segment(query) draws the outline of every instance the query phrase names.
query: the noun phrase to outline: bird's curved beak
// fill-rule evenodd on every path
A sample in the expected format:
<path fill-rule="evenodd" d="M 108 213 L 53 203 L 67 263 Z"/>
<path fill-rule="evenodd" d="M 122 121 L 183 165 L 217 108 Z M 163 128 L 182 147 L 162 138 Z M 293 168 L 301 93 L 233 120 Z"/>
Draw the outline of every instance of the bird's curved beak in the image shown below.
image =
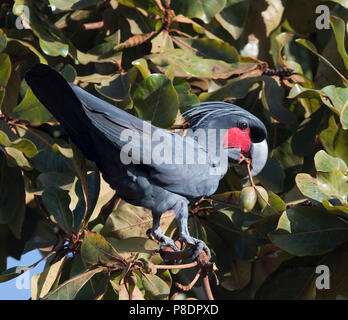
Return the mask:
<path fill-rule="evenodd" d="M 251 172 L 252 176 L 256 176 L 261 172 L 265 165 L 267 161 L 268 157 L 268 145 L 266 139 L 258 143 L 252 143 L 250 149 L 248 156 L 251 158 Z M 248 177 L 248 171 L 245 165 L 239 165 L 241 162 L 241 157 L 240 148 L 229 148 L 228 151 L 228 155 L 231 165 L 235 167 L 236 171 L 243 176 Z"/>
<path fill-rule="evenodd" d="M 256 143 L 252 143 L 251 146 L 250 151 L 251 161 L 252 159 L 251 168 L 251 172 L 252 176 L 255 176 L 261 172 L 265 165 L 267 161 L 268 157 L 268 145 L 266 140 L 265 138 L 262 142 Z"/>

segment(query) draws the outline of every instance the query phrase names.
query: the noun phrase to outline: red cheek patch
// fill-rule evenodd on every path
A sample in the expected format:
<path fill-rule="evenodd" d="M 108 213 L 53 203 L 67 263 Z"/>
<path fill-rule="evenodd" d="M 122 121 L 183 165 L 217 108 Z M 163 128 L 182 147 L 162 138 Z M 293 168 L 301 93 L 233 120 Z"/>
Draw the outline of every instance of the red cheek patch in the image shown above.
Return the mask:
<path fill-rule="evenodd" d="M 224 149 L 225 148 L 240 148 L 242 153 L 249 153 L 251 144 L 250 132 L 250 128 L 243 130 L 240 129 L 236 127 L 228 130 L 225 134 L 222 141 Z"/>

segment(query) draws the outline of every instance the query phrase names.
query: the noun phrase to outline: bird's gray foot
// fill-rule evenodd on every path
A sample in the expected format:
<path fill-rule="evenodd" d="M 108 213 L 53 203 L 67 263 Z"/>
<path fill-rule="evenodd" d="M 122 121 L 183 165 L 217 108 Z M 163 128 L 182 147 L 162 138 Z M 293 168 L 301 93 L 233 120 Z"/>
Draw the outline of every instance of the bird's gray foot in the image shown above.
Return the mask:
<path fill-rule="evenodd" d="M 191 255 L 192 260 L 195 260 L 200 252 L 203 250 L 205 251 L 207 255 L 209 260 L 210 260 L 211 256 L 211 254 L 210 250 L 204 241 L 194 238 L 190 236 L 182 235 L 180 238 L 180 240 L 186 243 L 194 246 L 192 253 L 192 257 Z"/>
<path fill-rule="evenodd" d="M 158 229 L 152 230 L 154 229 L 149 229 L 148 231 L 147 229 L 147 234 L 152 234 L 154 238 L 158 241 L 159 241 L 159 245 L 160 249 L 162 246 L 168 246 L 172 248 L 176 251 L 180 251 L 180 250 L 176 245 L 172 239 L 168 237 L 163 234 L 162 230 Z"/>

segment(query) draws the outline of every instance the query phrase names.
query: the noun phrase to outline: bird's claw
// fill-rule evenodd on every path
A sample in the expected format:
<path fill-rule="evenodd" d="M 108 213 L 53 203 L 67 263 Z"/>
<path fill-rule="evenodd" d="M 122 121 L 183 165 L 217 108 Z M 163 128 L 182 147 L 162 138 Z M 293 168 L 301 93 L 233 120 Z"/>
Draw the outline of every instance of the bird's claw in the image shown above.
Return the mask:
<path fill-rule="evenodd" d="M 159 249 L 161 249 L 161 247 L 169 246 L 170 247 L 176 251 L 180 251 L 180 250 L 171 238 L 164 235 L 162 231 L 156 231 L 158 230 L 153 231 L 152 229 L 148 229 L 146 233 L 148 235 L 152 234 L 151 235 L 159 242 Z"/>
<path fill-rule="evenodd" d="M 211 256 L 210 250 L 204 241 L 194 238 L 190 236 L 181 236 L 180 241 L 193 246 L 194 248 L 190 251 L 192 252 L 191 257 L 192 260 L 194 260 L 198 257 L 199 253 L 203 250 L 205 251 L 209 260 L 210 260 Z M 161 249 L 161 247 L 168 246 L 175 250 L 176 251 L 180 251 L 180 250 L 173 240 L 169 237 L 165 236 L 162 231 L 158 230 L 149 229 L 146 233 L 148 235 L 152 234 L 151 235 L 158 241 L 159 241 L 159 249 Z"/>
<path fill-rule="evenodd" d="M 190 236 L 183 236 L 179 239 L 187 244 L 193 245 L 194 247 L 192 250 L 192 252 L 191 259 L 194 260 L 198 257 L 199 253 L 203 250 L 205 251 L 209 260 L 210 260 L 211 256 L 211 254 L 210 250 L 204 241 L 194 238 Z"/>

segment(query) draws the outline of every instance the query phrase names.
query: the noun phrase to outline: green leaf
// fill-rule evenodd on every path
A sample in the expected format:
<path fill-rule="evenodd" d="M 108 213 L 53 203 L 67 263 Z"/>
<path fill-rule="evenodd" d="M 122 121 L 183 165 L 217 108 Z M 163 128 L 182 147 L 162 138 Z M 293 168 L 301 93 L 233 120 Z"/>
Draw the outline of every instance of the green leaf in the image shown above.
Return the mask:
<path fill-rule="evenodd" d="M 33 93 L 31 89 L 29 88 L 25 95 L 23 99 L 18 106 L 13 109 L 10 115 L 15 118 L 28 121 L 34 125 L 39 125 L 47 121 L 52 118 L 51 114 L 41 103 L 36 97 Z"/>
<path fill-rule="evenodd" d="M 228 278 L 227 279 L 224 277 L 221 286 L 226 289 L 230 291 L 239 290 L 243 288 L 249 283 L 251 279 L 251 275 L 252 265 L 250 261 L 236 260 L 235 260 L 233 264 L 232 271 L 224 275 L 225 277 L 227 274 Z"/>
<path fill-rule="evenodd" d="M 84 202 L 85 203 L 83 212 L 81 212 L 81 217 L 82 215 L 81 223 L 85 216 L 86 217 L 88 206 L 88 186 L 87 167 L 86 160 L 80 149 L 73 143 L 71 142 L 72 149 L 73 153 L 73 163 L 80 181 L 81 183 L 82 190 Z"/>
<path fill-rule="evenodd" d="M 341 203 L 347 203 L 348 187 L 348 177 L 346 176 L 346 172 L 341 170 L 341 168 L 334 167 L 330 170 L 321 172 L 320 170 L 317 174 L 317 179 L 313 178 L 307 174 L 298 174 L 296 178 L 296 182 L 298 187 L 303 194 L 313 199 L 320 201 L 335 198 L 341 201 Z M 322 163 L 318 163 L 318 157 L 316 157 L 316 162 L 322 169 L 327 170 L 328 166 L 332 166 L 336 164 L 331 159 L 331 162 L 324 165 Z M 339 165 L 343 165 L 341 161 Z"/>
<path fill-rule="evenodd" d="M 29 158 L 31 158 L 35 156 L 38 152 L 36 147 L 34 143 L 27 139 L 18 139 L 14 141 L 11 141 L 8 137 L 6 133 L 0 130 L 0 143 L 2 146 L 15 148 L 16 149 L 22 152 Z"/>
<path fill-rule="evenodd" d="M 272 206 L 273 210 L 267 205 L 265 205 L 262 211 L 262 215 L 265 216 L 272 216 L 274 215 L 274 211 L 275 210 L 279 213 L 283 213 L 286 209 L 286 205 L 284 201 L 277 195 L 271 191 L 268 194 L 269 198 L 268 199 L 269 204 Z"/>
<path fill-rule="evenodd" d="M 295 115 L 291 111 L 287 109 L 283 106 L 284 96 L 285 98 L 285 92 L 284 88 L 279 85 L 273 78 L 266 76 L 263 77 L 262 97 L 262 101 L 264 106 L 270 113 L 272 117 L 280 122 L 288 124 L 294 124 L 296 121 Z"/>
<path fill-rule="evenodd" d="M 65 78 L 65 80 L 71 83 L 73 83 L 75 80 L 77 75 L 76 71 L 72 65 L 68 64 L 67 63 L 61 71 L 61 75 Z"/>
<path fill-rule="evenodd" d="M 48 29 L 47 24 L 47 18 L 43 17 L 42 13 L 38 9 L 37 11 L 33 4 L 29 2 L 25 2 L 25 6 L 19 2 L 15 2 L 12 9 L 13 13 L 29 23 L 31 28 L 36 31 L 39 38 L 39 43 L 42 50 L 45 54 L 52 56 L 59 56 L 66 57 L 69 52 L 69 46 L 67 43 L 67 39 L 65 39 L 59 29 L 58 30 L 52 23 Z M 30 13 L 30 17 L 26 17 L 26 13 L 28 9 Z"/>
<path fill-rule="evenodd" d="M 301 173 L 296 176 L 296 184 L 299 189 L 301 193 L 310 198 L 316 200 L 320 202 L 322 201 L 330 198 L 328 195 L 321 191 L 318 185 L 317 179 L 313 178 L 310 174 Z"/>
<path fill-rule="evenodd" d="M 179 106 L 181 114 L 190 108 L 188 106 L 199 103 L 199 98 L 193 93 L 191 93 L 191 89 L 190 84 L 183 79 L 177 78 L 175 78 L 173 82 L 174 87 L 177 93 L 179 100 Z"/>
<path fill-rule="evenodd" d="M 161 32 L 151 40 L 152 46 L 151 53 L 159 53 L 164 52 L 167 50 L 169 50 L 174 49 L 174 45 L 173 43 L 172 36 L 165 30 Z"/>
<path fill-rule="evenodd" d="M 296 206 L 283 213 L 280 219 L 276 230 L 270 233 L 269 237 L 273 244 L 294 255 L 301 256 L 307 256 L 323 254 L 332 250 L 338 245 L 348 240 L 348 224 L 342 221 L 335 216 L 318 207 L 312 207 Z"/>
<path fill-rule="evenodd" d="M 315 278 L 315 268 L 312 263 L 308 263 L 300 261 L 299 262 L 297 257 L 281 264 L 276 270 L 268 276 L 257 291 L 255 297 L 256 299 L 269 300 L 297 300 L 302 299 L 306 300 L 315 299 L 316 295 Z"/>
<path fill-rule="evenodd" d="M 54 187 L 49 187 L 44 191 L 42 195 L 42 199 L 49 213 L 53 216 L 55 220 L 64 231 L 68 234 L 72 233 L 74 220 L 73 214 L 69 208 L 70 201 L 70 197 L 68 191 L 64 190 Z"/>
<path fill-rule="evenodd" d="M 223 10 L 219 13 L 215 15 L 216 19 L 226 31 L 230 33 L 235 40 L 239 38 L 243 31 L 249 7 L 250 4 L 248 0 L 233 2 L 235 1 L 228 1 L 226 5 Z"/>
<path fill-rule="evenodd" d="M 190 54 L 194 54 L 200 56 L 204 58 L 220 60 L 224 61 L 228 63 L 234 63 L 239 61 L 239 55 L 237 50 L 232 46 L 226 42 L 221 40 L 204 38 L 197 39 L 193 39 L 182 37 L 173 37 L 174 42 L 182 49 Z"/>
<path fill-rule="evenodd" d="M 42 50 L 46 55 L 53 56 L 57 56 L 62 55 L 60 56 L 66 57 L 68 54 L 69 50 L 69 46 L 60 42 L 54 41 L 54 38 L 50 38 L 49 40 L 44 40 L 40 38 L 39 40 L 40 46 Z"/>
<path fill-rule="evenodd" d="M 83 262 L 85 266 L 89 266 L 98 263 L 100 259 L 104 261 L 115 261 L 112 257 L 120 257 L 120 256 L 113 246 L 100 234 L 95 232 L 91 232 L 86 230 L 83 241 L 81 245 L 81 257 Z"/>
<path fill-rule="evenodd" d="M 15 148 L 9 147 L 5 147 L 6 154 L 9 166 L 14 166 L 12 167 L 18 166 L 25 170 L 31 170 L 32 168 L 28 160 L 24 155 L 22 152 Z"/>
<path fill-rule="evenodd" d="M 310 98 L 314 99 L 320 97 L 323 103 L 329 107 L 335 113 L 340 116 L 340 120 L 344 129 L 348 129 L 348 88 L 342 88 L 331 85 L 325 87 L 321 90 L 310 89 L 301 87 L 300 85 L 296 84 L 291 90 L 289 94 L 289 98 L 302 97 Z"/>
<path fill-rule="evenodd" d="M 283 32 L 274 37 L 271 38 L 271 43 L 272 57 L 275 65 L 277 69 L 285 68 L 287 67 L 285 59 L 283 58 L 282 51 L 285 45 L 293 38 L 294 34 L 290 33 Z"/>
<path fill-rule="evenodd" d="M 0 89 L 0 91 L 4 92 L 6 94 L 2 103 L 1 110 L 3 114 L 8 115 L 12 112 L 13 108 L 17 107 L 18 101 L 18 97 L 20 93 L 21 81 L 21 66 L 19 62 L 14 62 L 12 63 L 11 70 L 11 74 L 6 86 L 6 88 Z M 1 101 L 0 104 L 1 106 Z"/>
<path fill-rule="evenodd" d="M 6 48 L 7 44 L 7 39 L 6 35 L 2 29 L 0 29 L 0 52 L 1 52 Z"/>
<path fill-rule="evenodd" d="M 245 213 L 238 208 L 224 206 L 226 207 L 216 209 L 210 214 L 205 216 L 204 219 L 199 219 L 199 222 L 204 226 L 210 246 L 216 254 L 217 260 L 217 265 L 224 266 L 224 272 L 231 272 L 232 263 L 232 259 L 248 260 L 253 259 L 257 253 L 257 247 L 258 239 L 252 232 L 244 231 L 254 221 L 260 219 L 253 214 Z"/>
<path fill-rule="evenodd" d="M 318 53 L 317 49 L 316 48 L 313 43 L 308 40 L 304 39 L 297 39 L 296 42 L 299 43 L 305 47 L 320 58 L 323 61 L 331 67 L 347 84 L 348 82 L 348 81 L 331 62 L 322 55 Z"/>
<path fill-rule="evenodd" d="M 116 191 L 110 187 L 110 185 L 101 178 L 93 177 L 93 181 L 91 176 L 90 178 L 92 181 L 88 185 L 97 187 L 97 182 L 98 184 L 99 193 L 98 197 L 88 196 L 91 202 L 93 198 L 96 203 L 94 209 L 92 209 L 94 203 L 89 204 L 89 210 L 87 213 L 87 218 L 88 222 L 98 219 L 92 224 L 98 223 L 98 220 L 103 221 L 103 225 L 105 223 L 105 219 L 112 211 L 114 207 L 116 200 Z M 94 195 L 98 194 L 95 192 L 97 190 L 95 187 Z"/>
<path fill-rule="evenodd" d="M 2 152 L 0 152 L 0 188 L 1 192 L 0 197 L 0 224 L 7 224 L 14 235 L 18 239 L 20 239 L 25 215 L 25 194 L 24 183 L 22 173 L 20 168 L 16 167 L 9 167 L 7 164 L 6 158 Z"/>
<path fill-rule="evenodd" d="M 146 231 L 152 227 L 152 215 L 150 211 L 144 208 L 135 206 L 123 201 L 122 200 L 118 207 L 111 213 L 106 222 L 101 232 L 105 237 L 114 237 L 118 239 L 125 239 L 131 237 L 146 237 Z M 173 220 L 174 216 L 168 212 L 162 215 L 161 220 L 161 229 L 165 232 L 168 227 Z"/>
<path fill-rule="evenodd" d="M 155 275 L 151 274 L 142 274 L 142 280 L 144 288 L 146 293 L 145 297 L 149 299 L 154 299 L 158 300 L 158 299 L 162 300 L 167 298 L 170 292 L 170 289 L 167 283 L 159 277 Z"/>
<path fill-rule="evenodd" d="M 339 88 L 332 85 L 333 86 L 328 86 L 322 89 L 322 91 L 327 97 L 323 98 L 322 97 L 323 102 L 337 113 L 340 115 L 340 120 L 344 129 L 348 129 L 348 88 Z M 329 99 L 327 99 L 328 96 Z"/>
<path fill-rule="evenodd" d="M 39 174 L 36 180 L 37 187 L 38 189 L 42 189 L 52 187 L 58 187 L 64 190 L 70 190 L 71 186 L 74 181 L 74 177 L 70 174 L 55 172 L 45 172 L 40 174 Z"/>
<path fill-rule="evenodd" d="M 257 64 L 253 62 L 249 62 L 243 63 L 244 62 L 227 63 L 223 61 L 215 59 L 205 59 L 189 53 L 181 49 L 172 49 L 174 50 L 169 50 L 164 53 L 152 54 L 145 57 L 151 60 L 161 72 L 165 72 L 170 65 L 174 65 L 175 77 L 190 77 L 218 79 L 225 79 L 237 74 L 241 74 L 255 70 L 257 66 Z"/>
<path fill-rule="evenodd" d="M 308 118 L 303 120 L 292 137 L 291 142 L 291 148 L 293 151 L 293 153 L 299 156 L 309 156 L 313 154 L 313 150 L 316 140 L 317 134 L 321 128 L 321 124 L 323 120 L 324 112 L 324 108 L 320 108 L 320 109 L 313 113 Z"/>
<path fill-rule="evenodd" d="M 321 191 L 326 194 L 331 198 L 339 199 L 343 203 L 347 203 L 348 191 L 348 179 L 347 175 L 338 169 L 335 168 L 329 172 L 317 172 L 317 180 L 318 186 Z"/>
<path fill-rule="evenodd" d="M 82 288 L 92 277 L 98 273 L 105 271 L 99 267 L 95 269 L 83 272 L 76 276 L 69 279 L 43 297 L 42 300 L 73 300 Z"/>
<path fill-rule="evenodd" d="M 7 270 L 0 274 L 0 283 L 8 281 L 14 278 L 19 276 L 25 272 L 31 269 L 30 267 L 20 266 L 16 266 L 18 267 L 13 267 Z"/>
<path fill-rule="evenodd" d="M 320 133 L 320 140 L 327 152 L 333 156 L 341 158 L 347 165 L 348 161 L 348 149 L 346 143 L 348 140 L 348 130 L 344 130 L 337 125 L 334 116 L 331 116 L 329 120 L 328 127 Z"/>
<path fill-rule="evenodd" d="M 264 168 L 257 177 L 257 178 L 261 183 L 263 185 L 269 190 L 274 191 L 272 192 L 278 193 L 282 192 L 282 191 L 284 187 L 285 173 L 283 169 L 276 160 L 273 159 L 269 157 Z"/>
<path fill-rule="evenodd" d="M 47 60 L 46 59 L 35 47 L 35 46 L 28 42 L 24 41 L 20 39 L 10 38 L 8 38 L 8 41 L 11 42 L 13 41 L 18 43 L 27 48 L 35 54 L 39 59 L 40 63 L 44 64 L 48 64 Z"/>
<path fill-rule="evenodd" d="M 118 253 L 126 259 L 130 257 L 135 254 L 140 253 L 138 258 L 150 259 L 151 255 L 155 254 L 158 249 L 158 244 L 152 240 L 147 238 L 137 237 L 130 237 L 130 238 L 118 240 L 120 239 L 108 238 L 108 242 L 116 249 Z"/>
<path fill-rule="evenodd" d="M 6 87 L 6 86 L 11 74 L 11 63 L 10 59 L 8 55 L 3 53 L 0 53 L 0 87 Z"/>
<path fill-rule="evenodd" d="M 0 110 L 5 96 L 6 90 L 6 86 L 10 77 L 11 73 L 11 62 L 9 56 L 5 54 L 1 53 L 0 54 Z"/>
<path fill-rule="evenodd" d="M 80 10 L 93 5 L 97 4 L 99 2 L 103 2 L 100 0 L 72 0 L 74 1 L 68 0 L 49 0 L 51 7 L 64 11 L 71 10 Z"/>
<path fill-rule="evenodd" d="M 141 73 L 144 79 L 145 79 L 152 73 L 149 70 L 149 68 L 146 60 L 142 58 L 140 59 L 138 59 L 132 62 L 132 66 L 133 64 Z"/>
<path fill-rule="evenodd" d="M 171 81 L 165 76 L 161 74 L 152 74 L 141 82 L 134 93 L 134 103 L 140 118 L 151 121 L 152 125 L 158 126 L 163 128 L 167 128 L 171 126 L 175 120 L 178 112 L 179 103 L 177 94 Z"/>
<path fill-rule="evenodd" d="M 100 85 L 96 85 L 95 87 L 98 92 L 110 99 L 117 101 L 122 101 L 130 99 L 130 90 L 133 83 L 134 83 L 138 73 L 138 68 L 131 68 L 127 73 L 123 74 L 118 74 L 106 80 L 103 80 Z"/>
<path fill-rule="evenodd" d="M 176 0 L 171 3 L 171 9 L 174 10 L 176 15 L 181 14 L 186 17 L 193 18 L 197 18 L 201 19 L 205 24 L 209 23 L 212 18 L 223 9 L 226 3 L 226 0 L 216 0 L 204 1 L 198 0 L 200 1 L 192 0 Z"/>
<path fill-rule="evenodd" d="M 34 275 L 31 279 L 31 300 L 37 300 L 43 297 L 49 292 L 56 282 L 59 276 L 65 262 L 65 258 L 63 258 L 51 265 L 45 268 L 43 272 Z"/>
<path fill-rule="evenodd" d="M 118 0 L 119 3 L 126 6 L 133 8 L 141 8 L 151 13 L 156 14 L 162 15 L 162 13 L 159 9 L 156 0 Z"/>
<path fill-rule="evenodd" d="M 330 19 L 330 23 L 332 27 L 336 39 L 338 52 L 339 52 L 343 60 L 346 69 L 348 70 L 348 55 L 345 46 L 345 41 L 346 25 L 343 19 L 339 18 L 340 17 L 331 16 Z M 347 3 L 347 9 L 348 7 L 348 1 Z"/>
<path fill-rule="evenodd" d="M 60 146 L 63 141 L 56 140 L 44 132 L 30 127 L 25 129 L 21 128 L 17 128 L 20 137 L 25 138 L 31 141 L 37 146 L 38 154 L 33 157 L 29 159 L 30 164 L 36 169 L 41 172 L 55 172 L 68 173 L 75 174 L 75 170 L 72 163 L 72 160 L 55 151 L 54 145 L 59 143 Z"/>
<path fill-rule="evenodd" d="M 318 171 L 325 172 L 329 172 L 334 169 L 337 169 L 342 171 L 345 172 L 347 171 L 347 166 L 345 162 L 342 159 L 333 157 L 328 154 L 323 150 L 319 150 L 316 154 L 314 158 L 315 166 L 317 170 Z"/>
<path fill-rule="evenodd" d="M 249 76 L 251 77 L 243 78 L 238 77 L 234 79 L 227 80 L 226 84 L 220 88 L 214 91 L 210 92 L 202 92 L 199 97 L 201 101 L 215 101 L 231 99 L 241 99 L 245 97 L 248 93 L 252 86 L 260 80 L 260 77 L 256 76 Z"/>
<path fill-rule="evenodd" d="M 266 32 L 267 38 L 270 34 L 270 33 L 278 27 L 281 21 L 284 10 L 284 8 L 283 4 L 281 0 L 267 0 L 268 8 L 267 6 L 266 10 L 261 13 L 262 18 L 263 18 L 266 28 Z"/>
<path fill-rule="evenodd" d="M 87 207 L 86 209 L 85 195 L 83 191 L 82 182 L 80 178 L 70 191 L 72 197 L 74 202 L 76 202 L 76 206 L 73 211 L 74 215 L 74 230 L 76 231 L 80 229 L 83 225 L 87 224 L 96 206 L 98 199 L 100 191 L 100 175 L 98 171 L 93 171 L 88 174 L 87 178 L 88 178 L 87 183 L 88 187 L 87 196 Z"/>

